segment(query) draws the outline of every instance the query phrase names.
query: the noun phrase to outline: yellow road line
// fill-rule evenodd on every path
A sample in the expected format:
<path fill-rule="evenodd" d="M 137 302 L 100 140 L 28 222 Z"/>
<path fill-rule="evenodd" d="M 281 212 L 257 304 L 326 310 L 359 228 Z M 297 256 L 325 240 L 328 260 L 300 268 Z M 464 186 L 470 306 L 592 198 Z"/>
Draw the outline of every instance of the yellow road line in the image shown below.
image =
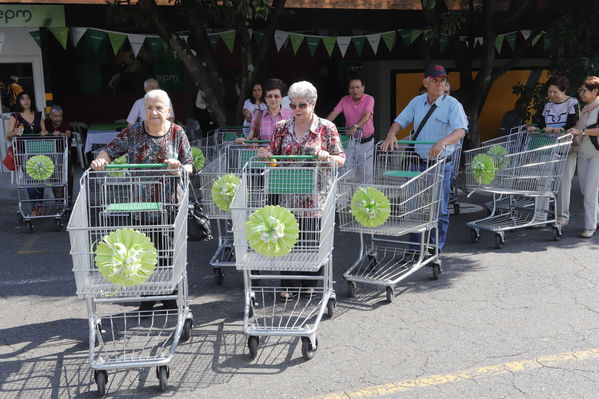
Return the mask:
<path fill-rule="evenodd" d="M 384 396 L 400 392 L 404 392 L 427 387 L 441 385 L 462 380 L 470 380 L 490 377 L 505 374 L 518 372 L 540 368 L 547 366 L 556 366 L 567 362 L 578 361 L 595 358 L 599 358 L 599 349 L 592 349 L 590 350 L 564 353 L 556 355 L 551 355 L 527 360 L 505 363 L 483 367 L 464 370 L 454 374 L 436 375 L 416 379 L 374 386 L 353 391 L 338 393 L 315 397 L 314 399 L 335 399 L 364 398 Z"/>

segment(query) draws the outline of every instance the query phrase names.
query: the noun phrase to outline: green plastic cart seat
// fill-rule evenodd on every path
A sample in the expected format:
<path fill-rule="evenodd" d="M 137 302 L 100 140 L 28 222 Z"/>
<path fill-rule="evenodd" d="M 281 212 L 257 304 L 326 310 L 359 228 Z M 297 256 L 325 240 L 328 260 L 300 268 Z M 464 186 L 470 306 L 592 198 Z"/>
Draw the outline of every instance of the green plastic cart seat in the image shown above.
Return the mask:
<path fill-rule="evenodd" d="M 235 132 L 226 132 L 224 133 L 223 134 L 223 141 L 227 142 L 232 141 L 234 141 L 238 136 L 239 135 Z"/>
<path fill-rule="evenodd" d="M 383 176 L 391 177 L 412 178 L 417 176 L 421 174 L 421 172 L 413 171 L 384 171 Z"/>
<path fill-rule="evenodd" d="M 161 211 L 161 204 L 157 202 L 133 202 L 131 203 L 125 203 L 111 204 L 107 206 L 107 211 L 112 212 L 130 212 L 135 211 L 139 212 L 146 211 Z"/>
<path fill-rule="evenodd" d="M 56 145 L 55 140 L 27 140 L 26 143 L 26 149 L 28 154 L 41 154 L 56 153 L 55 143 Z"/>
<path fill-rule="evenodd" d="M 344 149 L 347 148 L 347 147 L 349 143 L 350 137 L 346 135 L 342 134 L 340 135 L 341 143 Z"/>
<path fill-rule="evenodd" d="M 314 193 L 315 179 L 316 170 L 312 169 L 300 169 L 296 170 L 284 169 L 279 169 L 273 168 L 267 174 L 268 178 L 266 186 L 267 194 L 310 194 Z"/>
<path fill-rule="evenodd" d="M 255 158 L 257 154 L 257 150 L 253 150 L 247 149 L 249 150 L 244 150 L 240 151 L 240 162 L 239 167 L 242 168 L 253 158 Z"/>

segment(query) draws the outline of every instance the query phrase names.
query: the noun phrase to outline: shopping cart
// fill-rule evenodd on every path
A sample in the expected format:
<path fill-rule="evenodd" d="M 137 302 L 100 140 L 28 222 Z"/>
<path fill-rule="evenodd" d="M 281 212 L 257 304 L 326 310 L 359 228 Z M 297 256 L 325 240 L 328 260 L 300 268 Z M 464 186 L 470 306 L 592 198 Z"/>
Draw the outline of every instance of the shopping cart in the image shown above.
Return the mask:
<path fill-rule="evenodd" d="M 267 145 L 269 141 L 259 140 L 247 141 L 243 145 L 230 142 L 219 147 L 218 155 L 197 174 L 199 181 L 199 202 L 207 217 L 216 223 L 218 239 L 218 246 L 209 263 L 213 268 L 213 277 L 216 285 L 222 285 L 224 278 L 223 268 L 235 267 L 235 252 L 231 218 L 231 213 L 218 207 L 214 200 L 212 191 L 214 183 L 224 176 L 232 174 L 241 178 L 243 168 L 247 162 L 256 156 L 259 146 Z"/>
<path fill-rule="evenodd" d="M 180 177 L 160 168 L 167 164 L 108 165 L 106 171 L 85 171 L 81 179 L 81 187 L 68 226 L 77 292 L 78 296 L 86 300 L 89 320 L 89 363 L 93 370 L 99 394 L 105 395 L 109 369 L 155 367 L 161 390 L 166 391 L 170 363 L 180 341 L 187 341 L 191 337 L 192 315 L 189 308 L 186 271 L 187 255 L 187 226 L 188 186 L 187 175 L 182 171 Z M 96 253 L 102 241 L 107 242 L 110 233 L 130 229 L 149 238 L 157 251 L 156 265 L 146 281 L 130 286 L 114 284 L 96 264 Z M 146 310 L 132 310 L 126 304 L 136 302 L 147 303 L 151 301 L 164 301 L 164 309 Z M 177 301 L 176 307 L 168 307 L 166 301 Z M 113 243 L 113 248 L 123 248 L 120 243 Z M 128 248 L 127 257 L 133 253 Z"/>
<path fill-rule="evenodd" d="M 243 271 L 245 294 L 244 321 L 244 333 L 248 335 L 248 345 L 251 358 L 256 358 L 260 336 L 300 336 L 302 340 L 302 354 L 305 360 L 311 359 L 318 348 L 316 333 L 325 311 L 329 317 L 333 316 L 336 298 L 333 288 L 332 255 L 334 232 L 336 176 L 336 166 L 316 161 L 314 156 L 274 156 L 268 161 L 253 160 L 245 166 L 242 180 L 235 194 L 231 208 L 232 212 L 237 269 Z M 250 245 L 246 229 L 246 222 L 251 214 L 267 205 L 280 205 L 289 210 L 298 222 L 299 234 L 297 241 L 289 253 L 276 257 L 265 256 Z M 309 280 L 315 287 L 289 287 L 285 285 L 307 285 Z M 290 284 L 278 283 L 280 278 L 287 280 Z M 281 294 L 286 295 L 288 300 L 281 300 Z M 312 272 L 309 276 L 303 272 Z M 281 272 L 282 276 L 273 272 Z"/>
<path fill-rule="evenodd" d="M 434 280 L 438 278 L 441 270 L 441 263 L 438 256 L 438 219 L 445 159 L 441 158 L 426 163 L 414 152 L 406 147 L 412 141 L 402 141 L 398 150 L 390 152 L 382 151 L 380 143 L 375 153 L 374 168 L 374 182 L 370 184 L 356 183 L 342 176 L 338 182 L 337 212 L 339 216 L 339 231 L 360 233 L 360 249 L 358 258 L 343 275 L 348 282 L 348 294 L 354 297 L 359 283 L 385 287 L 387 302 L 392 302 L 395 295 L 394 287 L 400 282 L 426 265 L 432 266 Z M 352 202 L 360 202 L 354 197 L 358 191 L 364 191 L 370 188 L 378 190 L 388 201 L 388 217 L 377 226 L 369 227 L 359 221 L 352 211 Z M 420 145 L 433 145 L 435 142 L 419 142 Z"/>
<path fill-rule="evenodd" d="M 215 129 L 215 133 L 217 142 L 222 145 L 228 143 L 235 141 L 235 139 L 240 137 L 244 137 L 244 126 L 226 126 Z"/>
<path fill-rule="evenodd" d="M 33 223 L 34 219 L 51 218 L 55 219 L 56 230 L 60 232 L 63 226 L 62 217 L 67 209 L 68 183 L 68 149 L 67 138 L 63 136 L 20 136 L 13 138 L 12 143 L 15 160 L 15 182 L 17 187 L 18 205 L 17 215 L 20 222 L 26 222 L 28 232 L 32 232 L 34 228 Z M 40 176 L 33 171 L 33 165 L 35 161 L 44 163 L 43 171 Z M 51 188 L 53 192 L 53 198 L 44 198 L 44 188 Z M 39 194 L 42 198 L 30 198 Z"/>
<path fill-rule="evenodd" d="M 457 181 L 458 176 L 461 163 L 461 157 L 463 145 L 463 138 L 457 143 L 455 145 L 455 149 L 452 155 L 453 167 L 451 179 L 451 187 L 448 205 L 453 206 L 454 212 L 456 216 L 460 214 L 459 192 Z"/>
<path fill-rule="evenodd" d="M 473 159 L 480 154 L 488 154 L 494 145 L 488 145 L 465 152 L 466 186 L 471 195 L 475 190 L 493 194 L 493 204 L 501 202 L 500 206 L 494 205 L 488 217 L 467 223 L 471 230 L 472 241 L 477 242 L 480 238 L 480 229 L 495 232 L 495 244 L 498 249 L 503 248 L 505 241 L 505 232 L 528 227 L 549 224 L 553 226 L 553 238 L 558 241 L 562 235 L 562 227 L 556 223 L 555 213 L 550 210 L 551 203 L 555 204 L 556 196 L 572 139 L 571 135 L 553 135 L 532 133 L 509 138 L 505 143 L 506 152 L 496 166 L 495 175 L 492 181 L 483 184 L 474 175 L 471 168 Z"/>

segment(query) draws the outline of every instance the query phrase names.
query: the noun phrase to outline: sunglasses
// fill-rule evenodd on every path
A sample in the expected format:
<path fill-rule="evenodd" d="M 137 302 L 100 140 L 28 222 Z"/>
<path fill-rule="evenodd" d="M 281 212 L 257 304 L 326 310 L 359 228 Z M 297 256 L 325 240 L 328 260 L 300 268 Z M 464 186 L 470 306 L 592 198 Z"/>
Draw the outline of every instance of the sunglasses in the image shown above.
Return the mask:
<path fill-rule="evenodd" d="M 309 104 L 307 103 L 301 103 L 297 104 L 291 103 L 289 105 L 291 109 L 295 110 L 297 108 L 301 109 L 305 109 L 307 108 Z"/>
<path fill-rule="evenodd" d="M 268 94 L 270 95 L 266 95 L 266 98 L 271 99 L 271 98 L 278 99 L 282 97 L 279 95 L 274 94 L 274 95 L 272 94 Z"/>

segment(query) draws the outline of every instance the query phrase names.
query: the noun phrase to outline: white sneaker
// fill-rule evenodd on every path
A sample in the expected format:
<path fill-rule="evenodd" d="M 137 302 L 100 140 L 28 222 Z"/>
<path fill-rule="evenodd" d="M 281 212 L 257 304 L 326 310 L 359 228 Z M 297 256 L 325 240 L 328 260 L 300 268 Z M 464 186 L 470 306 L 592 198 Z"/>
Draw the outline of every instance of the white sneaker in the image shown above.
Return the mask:
<path fill-rule="evenodd" d="M 583 229 L 580 234 L 580 237 L 585 238 L 592 238 L 596 231 L 596 229 Z"/>

